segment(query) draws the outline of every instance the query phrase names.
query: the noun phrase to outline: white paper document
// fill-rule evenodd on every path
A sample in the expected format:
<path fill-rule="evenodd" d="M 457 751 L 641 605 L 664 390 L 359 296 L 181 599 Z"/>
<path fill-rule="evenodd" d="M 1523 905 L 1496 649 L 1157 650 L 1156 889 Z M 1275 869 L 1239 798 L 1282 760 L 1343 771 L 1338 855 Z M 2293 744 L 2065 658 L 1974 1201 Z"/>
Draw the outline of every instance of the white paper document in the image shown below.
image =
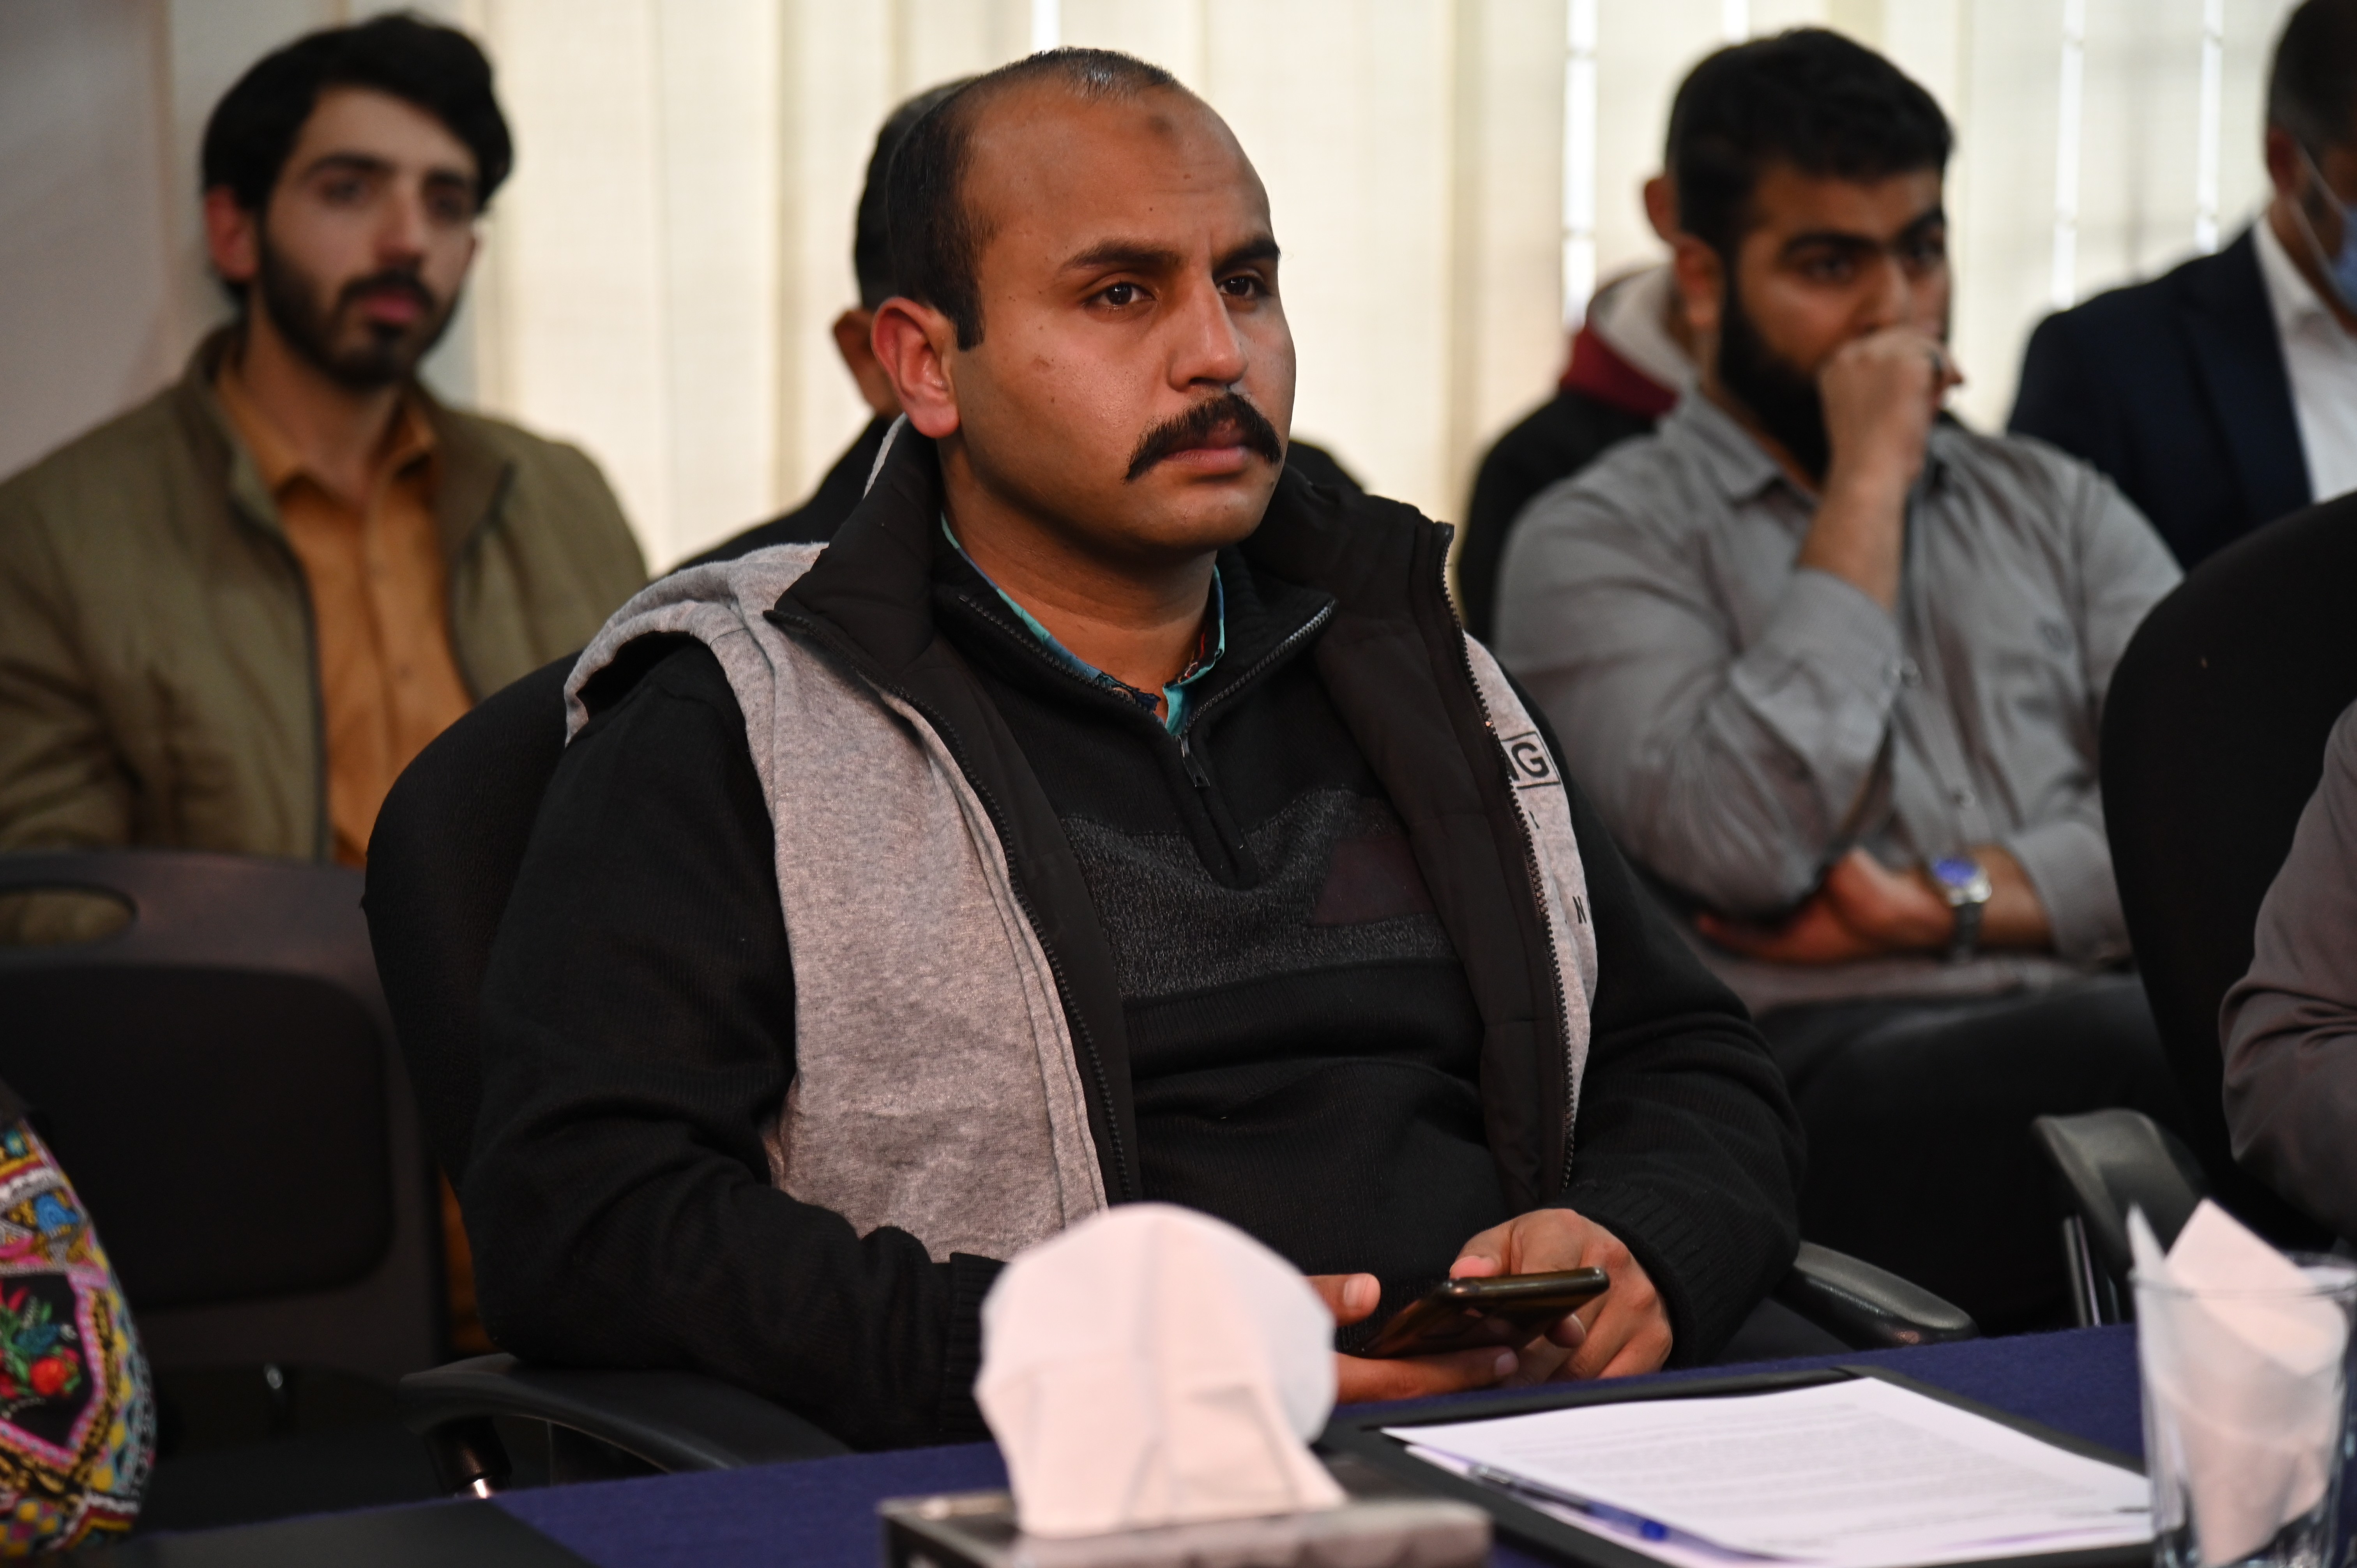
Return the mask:
<path fill-rule="evenodd" d="M 1519 1498 L 1572 1524 L 1682 1568 L 1717 1568 L 1759 1559 L 1850 1568 L 1889 1568 L 2141 1543 L 2151 1540 L 2147 1481 L 2134 1472 L 2071 1453 L 1993 1421 L 1878 1380 L 1864 1378 L 1773 1393 L 1601 1404 L 1477 1422 L 1386 1429 L 1433 1463 L 1516 1489 Z"/>

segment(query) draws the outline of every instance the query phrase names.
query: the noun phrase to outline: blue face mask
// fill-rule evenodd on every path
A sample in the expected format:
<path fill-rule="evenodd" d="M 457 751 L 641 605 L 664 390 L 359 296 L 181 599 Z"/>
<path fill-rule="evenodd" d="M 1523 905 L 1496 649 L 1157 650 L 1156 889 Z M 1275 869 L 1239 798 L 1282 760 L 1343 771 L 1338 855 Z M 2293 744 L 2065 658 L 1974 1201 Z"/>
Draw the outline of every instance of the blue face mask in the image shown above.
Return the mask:
<path fill-rule="evenodd" d="M 2342 240 L 2337 254 L 2328 256 L 2307 213 L 2304 202 L 2294 202 L 2302 227 L 2336 295 L 2345 309 L 2357 313 L 2357 208 L 2341 200 L 2327 183 L 2312 155 L 2303 146 L 2301 151 L 2321 196 L 2340 215 Z"/>

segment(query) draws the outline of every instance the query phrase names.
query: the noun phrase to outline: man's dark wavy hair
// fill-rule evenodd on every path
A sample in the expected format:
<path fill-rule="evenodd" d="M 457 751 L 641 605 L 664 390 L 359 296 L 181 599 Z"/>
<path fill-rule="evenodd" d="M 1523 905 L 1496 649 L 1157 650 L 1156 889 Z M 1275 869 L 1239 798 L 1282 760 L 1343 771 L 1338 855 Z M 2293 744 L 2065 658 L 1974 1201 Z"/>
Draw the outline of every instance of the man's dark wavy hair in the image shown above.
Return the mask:
<path fill-rule="evenodd" d="M 2327 147 L 2357 145 L 2357 0 L 2306 0 L 2288 18 L 2276 46 L 2268 82 L 2266 114 L 2269 124 L 2287 131 L 2315 156 L 2320 157 Z"/>
<path fill-rule="evenodd" d="M 490 64 L 476 43 L 462 32 L 405 14 L 392 14 L 349 27 L 316 31 L 264 58 L 246 71 L 216 105 L 207 124 L 200 153 L 200 189 L 227 188 L 242 209 L 263 211 L 299 134 L 323 91 L 333 87 L 366 87 L 403 100 L 436 117 L 473 153 L 477 165 L 476 201 L 483 206 L 512 169 L 513 151 L 509 128 L 494 95 Z"/>
<path fill-rule="evenodd" d="M 1051 81 L 1084 99 L 1131 99 L 1154 90 L 1184 90 L 1168 71 L 1127 55 L 1104 49 L 1065 48 L 1038 53 L 974 79 L 948 93 L 917 119 L 891 157 L 886 198 L 892 282 L 900 294 L 940 310 L 955 326 L 960 349 L 971 349 L 982 341 L 983 327 L 976 267 L 990 231 L 964 199 L 963 183 L 970 159 L 973 127 L 990 102 L 1007 91 L 1034 82 Z"/>
<path fill-rule="evenodd" d="M 1944 115 L 1930 94 L 1883 57 L 1834 32 L 1803 27 L 1718 50 L 1698 64 L 1681 86 L 1672 105 L 1666 160 L 1675 186 L 1680 226 L 1730 261 L 1750 221 L 1750 201 L 1765 169 L 1781 161 L 1807 175 L 1867 182 L 1923 170 L 1943 170 L 1953 149 L 1953 134 Z"/>

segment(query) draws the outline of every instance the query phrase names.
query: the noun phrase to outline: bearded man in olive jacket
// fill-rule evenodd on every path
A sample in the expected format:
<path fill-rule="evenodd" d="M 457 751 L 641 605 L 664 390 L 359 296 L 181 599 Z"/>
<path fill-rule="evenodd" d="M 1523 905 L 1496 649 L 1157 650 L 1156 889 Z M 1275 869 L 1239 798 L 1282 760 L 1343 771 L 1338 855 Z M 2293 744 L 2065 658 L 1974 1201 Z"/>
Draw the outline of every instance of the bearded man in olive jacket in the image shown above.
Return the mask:
<path fill-rule="evenodd" d="M 476 700 L 581 643 L 646 579 L 641 556 L 597 467 L 578 451 L 441 405 L 415 382 L 415 364 L 446 328 L 476 247 L 476 219 L 512 161 L 486 59 L 461 33 L 393 16 L 302 38 L 255 65 L 215 109 L 202 148 L 206 231 L 213 268 L 241 305 L 238 318 L 199 349 L 181 382 L 0 484 L 0 849 L 150 845 L 360 863 L 383 792 L 416 751 Z"/>

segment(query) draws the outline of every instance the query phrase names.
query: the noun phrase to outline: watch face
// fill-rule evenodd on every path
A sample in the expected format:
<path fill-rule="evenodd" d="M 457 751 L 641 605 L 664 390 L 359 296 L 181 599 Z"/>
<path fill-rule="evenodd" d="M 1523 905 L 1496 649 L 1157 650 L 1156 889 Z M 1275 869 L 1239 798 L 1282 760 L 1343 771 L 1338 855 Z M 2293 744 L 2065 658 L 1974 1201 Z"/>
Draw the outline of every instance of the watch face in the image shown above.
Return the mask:
<path fill-rule="evenodd" d="M 1931 868 L 1932 876 L 1943 887 L 1960 891 L 1968 888 L 1982 873 L 1976 861 L 1961 857 L 1943 857 L 1933 862 Z"/>

